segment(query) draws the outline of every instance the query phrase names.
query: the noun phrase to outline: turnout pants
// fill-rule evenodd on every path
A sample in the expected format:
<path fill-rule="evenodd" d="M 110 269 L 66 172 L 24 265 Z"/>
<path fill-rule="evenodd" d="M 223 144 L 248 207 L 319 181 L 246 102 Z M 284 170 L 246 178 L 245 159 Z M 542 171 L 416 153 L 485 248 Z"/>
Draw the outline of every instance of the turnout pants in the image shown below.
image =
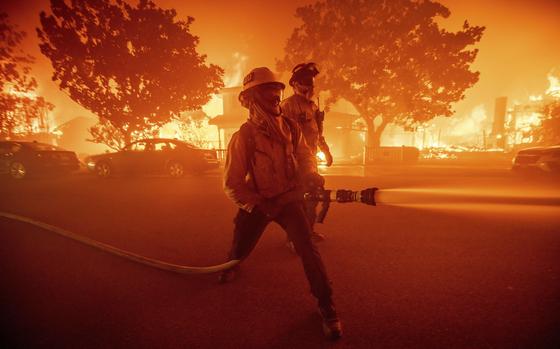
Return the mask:
<path fill-rule="evenodd" d="M 317 208 L 319 204 L 319 202 L 315 201 L 305 201 L 304 204 L 306 215 L 312 232 L 314 232 L 314 226 L 316 222 L 317 218 Z"/>
<path fill-rule="evenodd" d="M 289 203 L 283 207 L 279 215 L 272 220 L 268 218 L 258 210 L 254 210 L 250 213 L 240 208 L 234 220 L 234 234 L 232 246 L 229 257 L 232 259 L 238 259 L 242 260 L 247 258 L 256 245 L 267 225 L 272 221 L 278 223 L 286 232 L 289 238 L 294 244 L 295 249 L 301 259 L 305 273 L 311 288 L 311 293 L 317 298 L 319 305 L 327 305 L 332 303 L 331 299 L 332 291 L 325 267 L 317 248 L 311 239 L 311 227 L 308 220 L 303 203 Z"/>

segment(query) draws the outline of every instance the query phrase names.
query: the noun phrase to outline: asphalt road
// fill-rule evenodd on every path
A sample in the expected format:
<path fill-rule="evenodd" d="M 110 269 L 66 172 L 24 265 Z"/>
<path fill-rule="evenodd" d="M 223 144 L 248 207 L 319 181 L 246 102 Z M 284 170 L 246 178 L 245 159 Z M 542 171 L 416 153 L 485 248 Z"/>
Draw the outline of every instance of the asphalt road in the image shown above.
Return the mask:
<path fill-rule="evenodd" d="M 513 177 L 506 169 L 426 166 L 403 168 L 333 168 L 327 178 L 327 187 L 355 189 L 373 186 L 388 190 L 390 204 L 373 207 L 356 204 L 333 205 L 325 224 L 316 228 L 328 237 L 319 246 L 333 283 L 336 305 L 344 324 L 345 336 L 335 344 L 326 342 L 299 260 L 284 247 L 284 235 L 278 226 L 271 225 L 250 258 L 244 263 L 241 276 L 232 284 L 218 285 L 215 275 L 183 276 L 151 269 L 98 251 L 34 227 L 0 218 L 0 305 L 2 348 L 326 348 L 560 348 L 560 186 L 557 179 Z M 139 254 L 179 264 L 202 266 L 224 262 L 231 239 L 232 219 L 237 208 L 223 195 L 219 172 L 176 180 L 159 177 L 135 177 L 100 180 L 87 175 L 0 182 L 0 210 L 27 216 Z"/>

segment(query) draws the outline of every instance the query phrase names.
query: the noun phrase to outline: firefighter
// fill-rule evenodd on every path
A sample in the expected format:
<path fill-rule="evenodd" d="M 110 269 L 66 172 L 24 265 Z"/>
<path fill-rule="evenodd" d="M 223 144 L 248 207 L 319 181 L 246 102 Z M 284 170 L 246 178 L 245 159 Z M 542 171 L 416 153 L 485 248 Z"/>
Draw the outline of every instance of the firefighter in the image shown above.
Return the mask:
<path fill-rule="evenodd" d="M 333 304 L 331 285 L 319 252 L 311 238 L 311 234 L 302 200 L 283 203 L 278 199 L 295 190 L 303 183 L 310 186 L 323 186 L 324 179 L 317 173 L 314 159 L 297 124 L 282 116 L 280 102 L 285 85 L 279 81 L 273 72 L 266 67 L 254 68 L 244 79 L 242 91 L 239 96 L 240 103 L 249 110 L 249 118 L 233 136 L 229 142 L 224 171 L 224 189 L 227 196 L 240 207 L 234 221 L 233 240 L 229 258 L 243 260 L 247 258 L 256 245 L 267 225 L 273 221 L 277 223 L 286 231 L 301 259 L 312 293 L 317 300 L 319 312 L 322 316 L 325 335 L 330 339 L 337 339 L 342 335 L 341 324 Z M 234 279 L 239 270 L 238 266 L 221 273 L 219 280 L 223 283 Z"/>
<path fill-rule="evenodd" d="M 323 133 L 324 112 L 320 111 L 316 103 L 312 100 L 314 93 L 314 77 L 319 74 L 317 67 L 314 63 L 303 63 L 295 66 L 293 70 L 289 83 L 293 87 L 294 94 L 282 101 L 281 106 L 284 116 L 293 120 L 298 123 L 302 131 L 307 144 L 313 154 L 317 154 L 319 149 L 325 155 L 326 165 L 331 167 L 333 160 L 329 147 L 324 138 Z M 325 238 L 323 234 L 314 231 L 314 227 L 317 217 L 317 202 L 306 202 L 305 205 L 307 216 L 312 229 L 312 238 L 316 241 L 323 241 Z M 288 247 L 293 250 L 293 245 L 288 239 Z M 316 158 L 314 160 L 316 164 Z"/>

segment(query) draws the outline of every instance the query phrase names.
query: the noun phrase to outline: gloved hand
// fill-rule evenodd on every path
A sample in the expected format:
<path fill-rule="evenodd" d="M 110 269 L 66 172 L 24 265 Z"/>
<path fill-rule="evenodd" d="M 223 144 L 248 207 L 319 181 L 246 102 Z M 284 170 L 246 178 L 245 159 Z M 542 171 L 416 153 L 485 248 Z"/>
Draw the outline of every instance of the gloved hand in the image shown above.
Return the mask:
<path fill-rule="evenodd" d="M 315 172 L 311 172 L 304 176 L 302 185 L 303 184 L 304 188 L 306 191 L 310 191 L 315 190 L 315 189 L 324 187 L 325 181 L 324 177 L 323 177 L 319 174 Z"/>
<path fill-rule="evenodd" d="M 326 166 L 329 167 L 331 166 L 333 162 L 333 158 L 331 153 L 328 150 L 323 152 L 325 154 L 326 160 Z"/>
<path fill-rule="evenodd" d="M 272 219 L 276 217 L 279 213 L 279 207 L 275 203 L 270 200 L 263 199 L 253 208 L 267 217 L 267 218 Z"/>

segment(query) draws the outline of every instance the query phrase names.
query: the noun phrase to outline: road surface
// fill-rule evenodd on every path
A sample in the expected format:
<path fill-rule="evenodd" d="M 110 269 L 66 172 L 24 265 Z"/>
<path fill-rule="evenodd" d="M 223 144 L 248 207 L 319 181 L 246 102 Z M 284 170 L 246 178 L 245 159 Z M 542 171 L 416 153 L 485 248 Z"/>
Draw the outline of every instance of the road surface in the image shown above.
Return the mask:
<path fill-rule="evenodd" d="M 284 235 L 279 227 L 271 224 L 251 257 L 243 265 L 241 276 L 232 284 L 218 285 L 215 275 L 184 276 L 155 270 L 114 257 L 25 224 L 0 218 L 0 273 L 1 277 L 0 310 L 3 347 L 26 348 L 324 348 L 560 348 L 560 186 L 554 178 L 517 178 L 502 168 L 431 167 L 383 168 L 338 167 L 327 172 L 327 187 L 357 189 L 374 186 L 400 193 L 393 205 L 373 207 L 358 204 L 332 205 L 327 221 L 316 229 L 328 236 L 319 246 L 333 283 L 336 304 L 344 325 L 344 338 L 332 345 L 323 338 L 319 319 L 298 259 L 284 247 Z M 224 262 L 231 239 L 232 221 L 236 208 L 222 193 L 220 172 L 188 177 L 177 180 L 161 177 L 132 177 L 101 180 L 87 175 L 0 182 L 0 211 L 15 213 L 49 223 L 120 248 L 173 263 L 200 266 Z"/>

